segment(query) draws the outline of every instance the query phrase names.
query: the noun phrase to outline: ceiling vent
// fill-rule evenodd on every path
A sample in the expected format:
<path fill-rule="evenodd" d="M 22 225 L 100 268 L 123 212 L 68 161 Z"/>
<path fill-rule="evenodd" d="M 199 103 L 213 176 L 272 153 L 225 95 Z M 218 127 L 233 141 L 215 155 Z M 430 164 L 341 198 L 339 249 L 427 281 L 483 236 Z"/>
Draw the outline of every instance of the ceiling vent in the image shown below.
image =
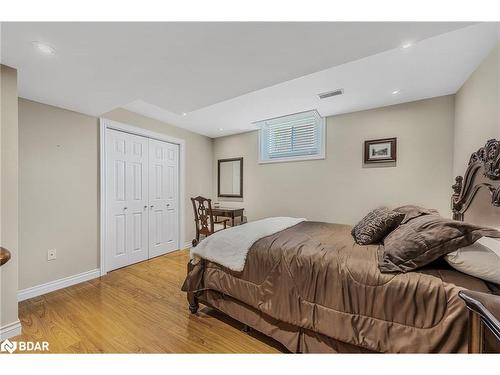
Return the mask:
<path fill-rule="evenodd" d="M 323 99 L 335 96 L 342 95 L 344 91 L 343 89 L 337 89 L 335 90 L 318 94 L 318 97 L 321 99 Z"/>

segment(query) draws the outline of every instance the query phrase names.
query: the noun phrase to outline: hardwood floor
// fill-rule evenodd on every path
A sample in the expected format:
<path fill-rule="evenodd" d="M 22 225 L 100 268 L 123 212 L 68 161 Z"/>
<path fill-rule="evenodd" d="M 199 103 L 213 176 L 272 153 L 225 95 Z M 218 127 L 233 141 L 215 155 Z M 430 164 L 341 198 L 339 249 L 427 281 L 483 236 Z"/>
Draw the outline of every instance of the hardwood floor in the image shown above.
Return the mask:
<path fill-rule="evenodd" d="M 284 350 L 279 344 L 256 331 L 248 334 L 241 331 L 242 325 L 218 312 L 203 306 L 196 316 L 189 313 L 185 293 L 181 292 L 180 287 L 184 279 L 189 254 L 187 250 L 181 250 L 108 273 L 106 276 L 21 302 L 19 306 L 19 313 L 24 333 L 14 340 L 48 341 L 50 353 L 251 353 L 276 353 Z"/>

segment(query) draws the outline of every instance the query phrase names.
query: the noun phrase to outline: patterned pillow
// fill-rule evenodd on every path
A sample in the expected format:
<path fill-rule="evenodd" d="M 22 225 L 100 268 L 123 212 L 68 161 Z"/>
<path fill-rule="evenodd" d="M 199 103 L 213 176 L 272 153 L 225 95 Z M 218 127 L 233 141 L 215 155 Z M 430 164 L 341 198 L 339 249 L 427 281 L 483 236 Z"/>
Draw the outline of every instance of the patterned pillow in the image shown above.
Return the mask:
<path fill-rule="evenodd" d="M 379 242 L 390 232 L 399 225 L 405 216 L 405 214 L 393 211 L 385 207 L 374 209 L 369 213 L 352 229 L 351 233 L 356 243 L 362 245 L 374 244 Z"/>

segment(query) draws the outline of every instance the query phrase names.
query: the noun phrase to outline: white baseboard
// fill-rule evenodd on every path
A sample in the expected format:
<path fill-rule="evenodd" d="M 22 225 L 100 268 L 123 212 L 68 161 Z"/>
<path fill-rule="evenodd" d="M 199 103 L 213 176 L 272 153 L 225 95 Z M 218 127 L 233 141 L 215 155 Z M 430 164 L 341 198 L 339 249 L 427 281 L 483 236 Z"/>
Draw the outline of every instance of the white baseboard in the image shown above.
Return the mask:
<path fill-rule="evenodd" d="M 1 327 L 0 328 L 0 341 L 11 338 L 12 337 L 20 335 L 22 332 L 22 328 L 21 324 L 19 320 Z"/>
<path fill-rule="evenodd" d="M 191 249 L 192 247 L 192 242 L 190 241 L 186 241 L 188 242 L 185 242 L 183 248 L 181 249 Z"/>
<path fill-rule="evenodd" d="M 21 301 L 38 296 L 60 289 L 83 282 L 102 276 L 101 275 L 100 269 L 95 269 L 93 270 L 87 271 L 79 274 L 67 277 L 36 286 L 18 291 L 17 295 L 18 301 Z"/>

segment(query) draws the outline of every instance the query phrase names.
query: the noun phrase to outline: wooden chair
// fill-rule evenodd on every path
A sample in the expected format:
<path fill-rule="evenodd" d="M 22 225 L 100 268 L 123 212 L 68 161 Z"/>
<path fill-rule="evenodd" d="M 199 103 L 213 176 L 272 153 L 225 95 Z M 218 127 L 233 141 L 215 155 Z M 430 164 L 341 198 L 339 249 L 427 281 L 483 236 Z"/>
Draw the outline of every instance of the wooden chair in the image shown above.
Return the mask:
<path fill-rule="evenodd" d="M 226 229 L 228 219 L 230 218 L 226 218 L 219 220 L 214 217 L 212 210 L 211 199 L 206 198 L 199 196 L 191 199 L 193 205 L 196 229 L 196 238 L 192 242 L 193 247 L 199 243 L 201 234 L 206 237 L 212 234 L 219 230 Z M 215 231 L 215 225 L 221 225 L 222 227 Z"/>

